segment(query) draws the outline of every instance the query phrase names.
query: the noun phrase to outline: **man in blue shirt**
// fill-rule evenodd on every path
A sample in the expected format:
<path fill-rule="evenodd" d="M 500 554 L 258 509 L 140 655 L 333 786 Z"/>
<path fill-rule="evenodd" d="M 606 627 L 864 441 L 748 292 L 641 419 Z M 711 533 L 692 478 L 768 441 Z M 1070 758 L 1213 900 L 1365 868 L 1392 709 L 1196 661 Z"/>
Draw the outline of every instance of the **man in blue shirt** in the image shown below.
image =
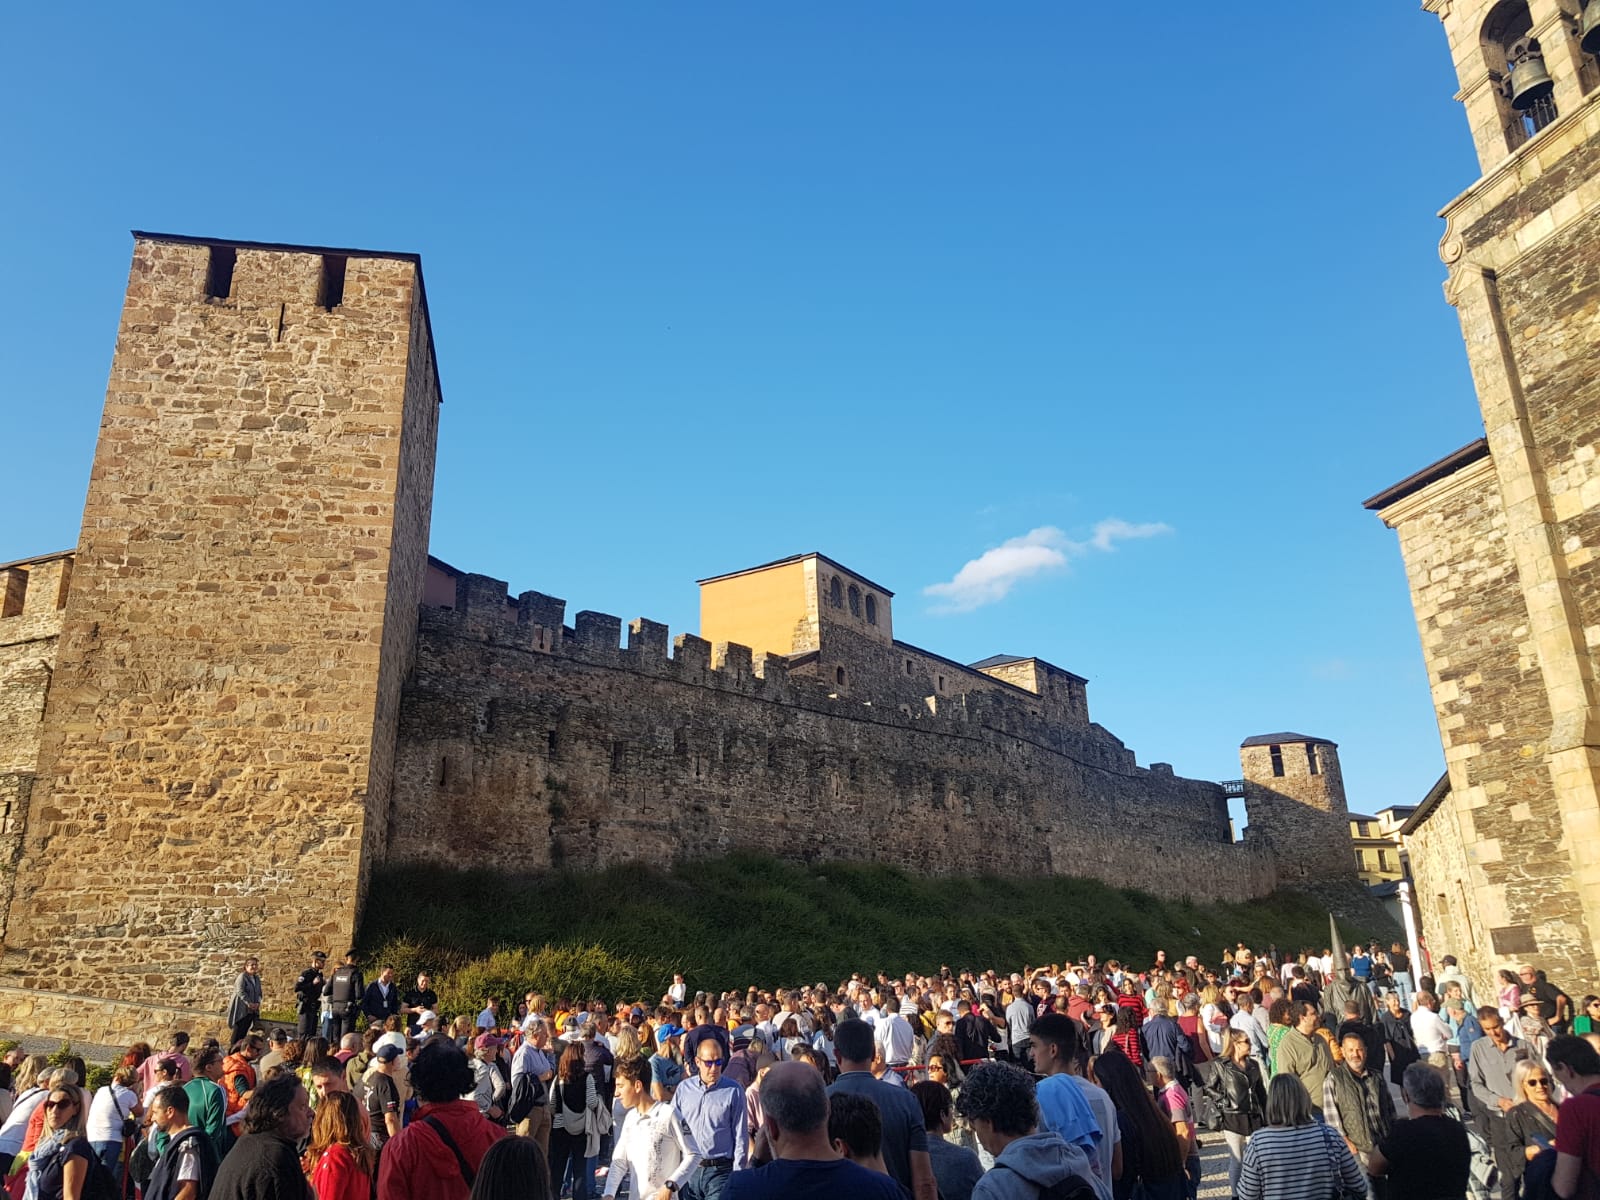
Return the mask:
<path fill-rule="evenodd" d="M 683 1188 L 685 1200 L 720 1200 L 732 1174 L 747 1167 L 749 1139 L 747 1109 L 743 1090 L 737 1083 L 722 1077 L 728 1054 L 720 1038 L 706 1035 L 695 1043 L 693 1054 L 696 1072 L 677 1086 L 672 1105 L 685 1122 L 705 1159 Z"/>
<path fill-rule="evenodd" d="M 1190 1046 L 1189 1039 L 1175 1019 L 1163 1013 L 1155 1013 L 1147 1020 L 1140 1032 L 1141 1050 L 1146 1061 L 1154 1057 L 1170 1057 L 1176 1062 L 1188 1062 Z"/>
<path fill-rule="evenodd" d="M 856 1018 L 839 1022 L 834 1031 L 834 1049 L 841 1073 L 828 1091 L 829 1095 L 848 1093 L 866 1097 L 876 1104 L 882 1119 L 882 1156 L 891 1176 L 910 1191 L 915 1200 L 938 1200 L 938 1193 L 929 1156 L 921 1106 L 906 1088 L 879 1081 L 871 1072 L 874 1050 L 874 1028 Z"/>

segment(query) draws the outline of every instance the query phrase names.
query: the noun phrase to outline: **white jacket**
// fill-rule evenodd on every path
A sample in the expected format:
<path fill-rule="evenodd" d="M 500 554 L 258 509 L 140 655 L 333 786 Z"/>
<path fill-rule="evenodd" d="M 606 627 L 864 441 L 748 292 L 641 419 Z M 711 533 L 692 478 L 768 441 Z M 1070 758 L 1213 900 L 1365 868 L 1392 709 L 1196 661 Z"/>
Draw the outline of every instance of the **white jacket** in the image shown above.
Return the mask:
<path fill-rule="evenodd" d="M 701 1155 L 685 1122 L 669 1103 L 657 1102 L 645 1115 L 630 1109 L 624 1122 L 613 1153 L 603 1195 L 608 1200 L 616 1195 L 624 1180 L 631 1178 L 630 1196 L 651 1197 L 670 1181 L 680 1188 L 700 1164 Z"/>

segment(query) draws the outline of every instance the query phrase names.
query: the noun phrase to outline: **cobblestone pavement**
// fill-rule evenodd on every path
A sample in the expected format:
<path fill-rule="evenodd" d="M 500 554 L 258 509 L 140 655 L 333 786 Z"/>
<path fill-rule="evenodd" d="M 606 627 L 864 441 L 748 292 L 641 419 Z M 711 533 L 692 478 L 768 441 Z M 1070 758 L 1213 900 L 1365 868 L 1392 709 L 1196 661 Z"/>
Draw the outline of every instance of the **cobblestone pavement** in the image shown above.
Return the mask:
<path fill-rule="evenodd" d="M 1202 1134 L 1201 1156 L 1204 1173 L 1198 1194 L 1201 1200 L 1227 1200 L 1231 1195 L 1227 1178 L 1227 1167 L 1229 1156 L 1225 1142 L 1220 1134 Z"/>
<path fill-rule="evenodd" d="M 119 1059 L 126 1050 L 126 1046 L 109 1046 L 75 1041 L 70 1042 L 74 1052 L 82 1056 L 87 1063 L 109 1064 Z M 50 1054 L 58 1050 L 63 1042 L 61 1038 L 51 1038 L 5 1032 L 0 1032 L 0 1040 L 17 1041 L 25 1052 Z"/>

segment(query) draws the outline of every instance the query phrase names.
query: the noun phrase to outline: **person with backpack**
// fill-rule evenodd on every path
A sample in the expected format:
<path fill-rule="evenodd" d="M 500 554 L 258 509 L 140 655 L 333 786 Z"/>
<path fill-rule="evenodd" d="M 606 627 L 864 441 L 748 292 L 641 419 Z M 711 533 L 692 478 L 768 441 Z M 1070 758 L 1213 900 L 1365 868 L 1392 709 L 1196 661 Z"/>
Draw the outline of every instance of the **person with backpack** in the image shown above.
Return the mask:
<path fill-rule="evenodd" d="M 167 1137 L 166 1147 L 151 1174 L 143 1193 L 143 1200 L 207 1200 L 219 1166 L 214 1145 L 205 1132 L 189 1122 L 188 1115 L 190 1097 L 184 1087 L 175 1084 L 160 1088 L 152 1099 L 150 1107 L 151 1123 Z"/>
<path fill-rule="evenodd" d="M 980 1144 L 994 1157 L 994 1165 L 973 1188 L 973 1200 L 1111 1200 L 1111 1188 L 1097 1178 L 1084 1151 L 1052 1131 L 1039 1129 L 1040 1116 L 1034 1080 L 1028 1072 L 1009 1063 L 989 1062 L 976 1065 L 967 1077 L 956 1103 L 957 1112 L 971 1124 Z"/>
<path fill-rule="evenodd" d="M 414 1118 L 387 1143 L 379 1159 L 377 1200 L 467 1200 L 480 1165 L 489 1148 L 508 1132 L 482 1115 L 473 1100 L 460 1098 L 473 1092 L 474 1075 L 465 1053 L 446 1038 L 431 1039 L 417 1054 L 410 1068 L 410 1084 L 420 1102 Z"/>
<path fill-rule="evenodd" d="M 550 1130 L 550 1113 L 548 1101 L 548 1086 L 554 1075 L 554 1065 L 545 1050 L 548 1043 L 548 1030 L 543 1017 L 531 1016 L 525 1025 L 521 1043 L 513 1054 L 511 1062 L 511 1093 L 507 1108 L 506 1122 L 521 1136 L 533 1138 L 540 1146 L 542 1152 L 547 1152 Z"/>
<path fill-rule="evenodd" d="M 30 1152 L 25 1188 L 25 1200 L 103 1200 L 110 1195 L 109 1186 L 96 1188 L 91 1184 L 97 1175 L 104 1176 L 104 1168 L 83 1132 L 85 1109 L 82 1090 L 72 1084 L 57 1084 L 51 1088 L 42 1106 L 45 1114 L 43 1136 Z"/>

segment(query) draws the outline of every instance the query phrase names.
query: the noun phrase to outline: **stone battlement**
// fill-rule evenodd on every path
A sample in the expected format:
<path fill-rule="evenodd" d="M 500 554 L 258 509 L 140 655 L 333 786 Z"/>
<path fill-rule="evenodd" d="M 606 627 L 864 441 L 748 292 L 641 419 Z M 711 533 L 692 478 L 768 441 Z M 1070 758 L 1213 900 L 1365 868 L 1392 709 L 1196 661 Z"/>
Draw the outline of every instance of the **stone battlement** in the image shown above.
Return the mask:
<path fill-rule="evenodd" d="M 455 608 L 423 607 L 421 621 L 423 628 L 504 648 L 554 656 L 652 677 L 881 724 L 958 734 L 979 725 L 1052 752 L 1084 760 L 1098 769 L 1140 776 L 1134 752 L 1100 724 L 1057 721 L 1032 692 L 1003 680 L 981 675 L 983 689 L 923 696 L 913 703 L 891 695 L 882 701 L 871 695 L 871 680 L 859 681 L 845 694 L 802 664 L 792 671 L 790 658 L 731 642 L 708 642 L 692 633 L 671 637 L 668 625 L 641 617 L 625 623 L 615 615 L 585 610 L 575 614 L 573 626 L 564 625 L 566 601 L 534 590 L 511 597 L 506 582 L 469 572 L 455 578 Z M 979 676 L 973 669 L 951 661 L 950 668 Z M 1161 763 L 1163 776 L 1173 778 L 1171 767 Z"/>
<path fill-rule="evenodd" d="M 10 645 L 59 635 L 70 584 L 74 555 L 70 550 L 0 565 L 0 645 Z"/>
<path fill-rule="evenodd" d="M 865 858 L 939 872 L 984 869 L 998 853 L 1011 869 L 1091 876 L 1122 884 L 1143 879 L 1163 847 L 1182 851 L 1186 886 L 1202 897 L 1262 895 L 1276 884 L 1273 854 L 1264 842 L 1233 843 L 1221 785 L 1177 777 L 1166 763 L 1142 770 L 1122 742 L 1098 725 L 1060 714 L 1028 690 L 943 660 L 947 693 L 907 698 L 891 686 L 917 649 L 896 643 L 890 670 L 873 673 L 870 658 L 853 658 L 848 687 L 817 673 L 817 654 L 778 655 L 671 631 L 658 621 L 621 618 L 585 610 L 566 625 L 566 602 L 533 590 L 512 598 L 499 580 L 453 571 L 453 589 L 431 587 L 419 619 L 416 664 L 402 699 L 395 788 L 384 852 L 389 861 L 493 862 L 506 869 L 597 868 L 641 856 L 680 860 L 749 847 L 797 859 Z"/>

